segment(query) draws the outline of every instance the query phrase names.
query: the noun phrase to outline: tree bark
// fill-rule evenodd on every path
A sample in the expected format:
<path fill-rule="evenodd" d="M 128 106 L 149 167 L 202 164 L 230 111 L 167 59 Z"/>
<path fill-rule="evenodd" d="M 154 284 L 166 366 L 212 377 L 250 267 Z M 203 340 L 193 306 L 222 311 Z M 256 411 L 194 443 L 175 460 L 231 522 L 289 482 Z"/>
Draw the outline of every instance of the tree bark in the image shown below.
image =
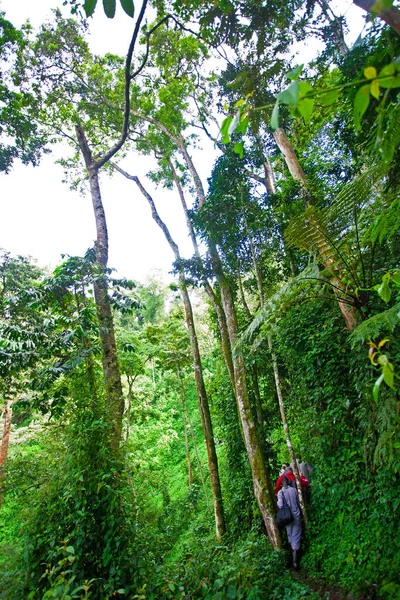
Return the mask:
<path fill-rule="evenodd" d="M 82 125 L 78 123 L 76 130 L 79 147 L 84 158 L 89 177 L 90 190 L 96 226 L 97 236 L 95 249 L 99 272 L 95 279 L 94 288 L 94 294 L 99 322 L 102 347 L 102 362 L 104 379 L 112 429 L 112 436 L 111 441 L 115 450 L 118 446 L 121 438 L 124 404 L 122 386 L 115 337 L 113 318 L 108 293 L 107 277 L 106 273 L 108 261 L 108 234 L 105 214 L 100 191 L 98 168 L 90 149 Z"/>
<path fill-rule="evenodd" d="M 182 415 L 183 423 L 184 427 L 185 449 L 187 466 L 188 470 L 188 484 L 189 488 L 191 487 L 193 482 L 192 477 L 192 473 L 190 453 L 189 449 L 188 436 L 186 414 L 186 397 L 184 385 L 180 368 L 178 365 L 177 369 L 177 373 L 181 388 L 181 393 Z"/>
<path fill-rule="evenodd" d="M 241 351 L 237 350 L 233 355 L 233 361 L 237 402 L 239 415 L 241 420 L 245 444 L 252 474 L 254 493 L 260 509 L 270 541 L 274 548 L 279 548 L 281 544 L 280 533 L 275 521 L 273 498 L 270 496 L 271 484 L 266 467 L 260 439 L 258 433 L 258 429 L 254 420 L 248 392 L 244 360 Z M 231 347 L 234 347 L 237 341 L 238 327 L 232 291 L 224 274 L 216 246 L 213 241 L 209 240 L 210 255 L 214 272 L 220 287 L 223 306 L 226 318 Z"/>
<path fill-rule="evenodd" d="M 282 128 L 278 128 L 273 134 L 276 142 L 284 157 L 288 168 L 294 180 L 300 182 L 307 195 L 306 202 L 306 206 L 312 205 L 311 198 L 311 194 L 308 189 L 308 184 L 306 176 L 301 166 L 291 143 Z M 317 248 L 323 264 L 330 273 L 341 270 L 341 266 L 329 256 L 329 250 L 328 245 L 315 219 L 310 219 L 309 225 L 314 229 L 317 235 Z M 346 327 L 349 331 L 353 331 L 356 321 L 354 306 L 349 305 L 337 298 L 338 304 L 345 321 Z M 343 286 L 340 277 L 333 275 L 331 279 L 334 287 L 334 292 L 337 297 Z"/>
<path fill-rule="evenodd" d="M 399 34 L 400 34 L 400 10 L 392 5 L 390 8 L 378 10 L 376 13 L 372 8 L 377 4 L 375 0 L 353 0 L 354 4 L 365 11 L 371 14 L 376 15 L 383 20 Z"/>
<path fill-rule="evenodd" d="M 0 508 L 2 504 L 3 487 L 4 479 L 4 473 L 5 465 L 7 460 L 11 427 L 12 415 L 12 400 L 7 398 L 6 402 L 4 416 L 3 434 L 0 449 Z"/>
<path fill-rule="evenodd" d="M 205 290 L 214 308 L 217 318 L 221 339 L 221 346 L 224 359 L 229 375 L 234 394 L 236 394 L 235 387 L 234 374 L 230 344 L 225 315 L 220 303 L 213 289 L 206 277 L 204 277 L 203 282 Z M 196 236 L 189 214 L 182 186 L 171 162 L 170 166 L 176 188 L 177 188 L 184 214 L 195 255 L 200 261 L 201 259 Z"/>
<path fill-rule="evenodd" d="M 190 337 L 195 380 L 202 423 L 206 444 L 211 487 L 213 499 L 216 530 L 216 536 L 219 541 L 226 532 L 226 528 L 224 515 L 221 489 L 218 468 L 218 462 L 215 445 L 211 418 L 205 384 L 204 382 L 202 366 L 194 320 L 192 307 L 183 271 L 179 270 L 178 276 L 181 294 L 184 307 L 186 323 Z M 167 227 L 160 217 L 155 206 L 153 199 L 143 186 L 137 176 L 131 176 L 120 168 L 116 166 L 115 167 L 119 172 L 136 183 L 141 192 L 149 203 L 152 213 L 153 218 L 164 234 L 173 252 L 177 263 L 180 259 L 179 248 L 172 238 Z"/>

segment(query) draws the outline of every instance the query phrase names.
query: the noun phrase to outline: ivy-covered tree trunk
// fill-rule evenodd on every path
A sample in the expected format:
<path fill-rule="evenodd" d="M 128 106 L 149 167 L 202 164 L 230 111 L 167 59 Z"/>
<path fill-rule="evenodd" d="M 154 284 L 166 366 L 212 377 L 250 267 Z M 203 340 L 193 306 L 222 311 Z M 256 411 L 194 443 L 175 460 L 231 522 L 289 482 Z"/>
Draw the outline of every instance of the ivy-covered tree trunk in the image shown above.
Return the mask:
<path fill-rule="evenodd" d="M 188 472 L 188 484 L 189 488 L 191 487 L 193 482 L 192 473 L 190 453 L 189 449 L 188 432 L 186 412 L 186 397 L 184 384 L 182 376 L 181 370 L 178 365 L 177 369 L 177 373 L 181 388 L 181 396 L 182 414 L 182 418 L 184 427 L 185 449 L 186 457 Z"/>
<path fill-rule="evenodd" d="M 12 399 L 7 399 L 5 404 L 4 419 L 3 432 L 1 444 L 0 449 L 0 508 L 2 503 L 2 492 L 4 477 L 4 470 L 8 455 L 12 416 Z"/>
<path fill-rule="evenodd" d="M 108 403 L 110 420 L 112 427 L 112 444 L 114 448 L 118 447 L 122 433 L 122 425 L 124 405 L 122 386 L 115 337 L 113 318 L 108 292 L 107 276 L 108 254 L 108 233 L 105 213 L 102 201 L 99 180 L 99 169 L 91 153 L 82 125 L 78 124 L 76 128 L 77 137 L 80 149 L 84 158 L 89 177 L 90 189 L 97 234 L 95 250 L 99 272 L 94 284 L 94 294 L 99 322 L 102 347 L 102 362 L 105 386 Z"/>

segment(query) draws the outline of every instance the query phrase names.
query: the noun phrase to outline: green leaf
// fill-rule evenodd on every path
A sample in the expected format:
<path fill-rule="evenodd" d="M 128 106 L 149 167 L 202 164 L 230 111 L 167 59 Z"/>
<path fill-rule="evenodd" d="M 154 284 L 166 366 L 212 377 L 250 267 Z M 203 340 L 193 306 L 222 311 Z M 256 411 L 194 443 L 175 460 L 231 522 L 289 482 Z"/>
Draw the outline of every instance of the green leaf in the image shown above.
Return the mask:
<path fill-rule="evenodd" d="M 384 378 L 384 376 L 382 373 L 376 381 L 373 388 L 373 397 L 375 402 L 378 403 L 378 399 L 379 391 L 380 386 Z"/>
<path fill-rule="evenodd" d="M 87 17 L 90 17 L 94 12 L 97 2 L 97 0 L 85 0 L 84 3 L 83 7 L 85 11 Z"/>
<path fill-rule="evenodd" d="M 291 104 L 297 104 L 299 96 L 299 81 L 292 81 L 292 83 L 284 90 L 278 94 L 278 98 L 280 102 L 290 105 Z"/>
<path fill-rule="evenodd" d="M 232 135 L 235 132 L 240 120 L 240 111 L 238 110 L 233 117 L 233 118 L 230 123 L 228 129 L 228 135 Z"/>
<path fill-rule="evenodd" d="M 388 362 L 382 367 L 382 371 L 384 382 L 392 389 L 394 389 L 394 368 L 392 363 Z"/>
<path fill-rule="evenodd" d="M 311 115 L 313 111 L 314 105 L 314 100 L 310 98 L 304 98 L 299 101 L 297 108 L 301 115 L 304 119 L 305 123 L 309 123 Z"/>
<path fill-rule="evenodd" d="M 237 127 L 236 132 L 238 133 L 245 134 L 247 131 L 249 123 L 249 119 L 247 117 L 243 117 L 245 118 L 241 119 L 239 124 Z"/>
<path fill-rule="evenodd" d="M 270 127 L 275 130 L 279 127 L 279 101 L 277 100 L 274 107 L 271 116 Z"/>
<path fill-rule="evenodd" d="M 234 152 L 240 156 L 240 158 L 243 158 L 244 152 L 244 143 L 242 142 L 236 142 L 234 145 L 234 149 L 233 147 Z"/>
<path fill-rule="evenodd" d="M 105 13 L 108 18 L 113 18 L 115 14 L 116 6 L 116 0 L 103 0 L 103 5 Z"/>
<path fill-rule="evenodd" d="M 355 98 L 354 107 L 354 125 L 356 130 L 360 129 L 361 120 L 368 107 L 370 100 L 370 85 L 363 85 L 358 91 Z"/>
<path fill-rule="evenodd" d="M 364 76 L 368 79 L 375 79 L 377 76 L 377 72 L 375 68 L 376 67 L 366 67 L 364 70 Z"/>
<path fill-rule="evenodd" d="M 220 132 L 222 136 L 224 136 L 228 133 L 229 127 L 233 117 L 230 115 L 224 119 L 221 125 Z"/>
<path fill-rule="evenodd" d="M 299 82 L 299 97 L 302 98 L 309 92 L 314 90 L 313 89 L 312 86 L 306 81 L 303 81 Z"/>
<path fill-rule="evenodd" d="M 133 18 L 134 14 L 134 4 L 133 0 L 120 0 L 121 5 L 126 14 L 132 18 Z"/>
<path fill-rule="evenodd" d="M 392 275 L 392 280 L 395 285 L 400 286 L 400 272 L 398 272 Z"/>
<path fill-rule="evenodd" d="M 377 292 L 380 298 L 386 303 L 390 302 L 391 294 L 391 290 L 387 280 L 384 279 L 377 289 Z"/>
<path fill-rule="evenodd" d="M 303 70 L 304 64 L 302 64 L 298 66 L 291 70 L 286 74 L 286 78 L 290 80 L 297 80 Z"/>
<path fill-rule="evenodd" d="M 379 100 L 380 92 L 380 84 L 378 79 L 374 79 L 371 83 L 371 87 L 370 92 L 371 90 L 371 95 L 378 100 Z"/>
<path fill-rule="evenodd" d="M 117 590 L 117 593 L 120 594 L 126 594 L 126 590 L 122 588 L 121 588 Z"/>
<path fill-rule="evenodd" d="M 323 106 L 329 106 L 333 104 L 338 98 L 340 94 L 340 90 L 333 90 L 323 94 L 319 99 L 319 103 Z"/>
<path fill-rule="evenodd" d="M 75 550 L 73 546 L 67 546 L 66 548 L 66 552 L 73 554 L 75 553 Z"/>
<path fill-rule="evenodd" d="M 393 88 L 400 87 L 400 74 L 396 73 L 397 69 L 394 63 L 390 63 L 390 64 L 383 67 L 379 73 L 379 83 L 382 88 Z"/>

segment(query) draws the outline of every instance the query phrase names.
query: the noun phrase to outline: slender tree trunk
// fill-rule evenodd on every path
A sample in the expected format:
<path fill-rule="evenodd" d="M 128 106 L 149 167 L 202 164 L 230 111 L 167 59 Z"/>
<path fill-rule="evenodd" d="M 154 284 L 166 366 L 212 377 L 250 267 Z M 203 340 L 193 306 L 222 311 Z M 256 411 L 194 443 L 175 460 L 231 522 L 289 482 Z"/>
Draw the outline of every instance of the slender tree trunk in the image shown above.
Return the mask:
<path fill-rule="evenodd" d="M 0 449 L 0 508 L 2 504 L 2 497 L 4 478 L 4 473 L 5 465 L 7 460 L 11 427 L 12 415 L 12 400 L 7 398 L 5 406 L 4 418 L 3 433 Z"/>
<path fill-rule="evenodd" d="M 271 354 L 273 369 L 278 400 L 286 441 L 292 464 L 298 491 L 300 504 L 306 526 L 308 525 L 308 516 L 302 488 L 300 474 L 296 458 L 291 441 L 289 429 L 286 417 L 286 413 L 284 405 L 280 382 L 279 372 L 275 353 L 274 353 L 271 336 L 269 334 L 268 339 L 268 343 Z"/>
<path fill-rule="evenodd" d="M 278 128 L 274 133 L 275 140 L 284 157 L 288 168 L 292 176 L 295 180 L 300 182 L 307 196 L 306 201 L 308 207 L 311 203 L 311 195 L 308 190 L 307 179 L 298 159 L 293 147 L 282 128 Z M 340 265 L 329 256 L 328 245 L 321 229 L 315 220 L 310 219 L 309 225 L 315 230 L 317 243 L 317 249 L 324 265 L 329 272 L 340 271 Z M 346 328 L 351 332 L 354 328 L 356 319 L 354 306 L 350 306 L 338 298 L 338 305 L 346 324 Z M 334 286 L 334 292 L 337 296 L 343 286 L 340 277 L 333 275 L 331 280 Z"/>
<path fill-rule="evenodd" d="M 178 365 L 177 372 L 178 378 L 180 382 L 181 390 L 182 415 L 184 427 L 185 447 L 186 457 L 188 472 L 188 484 L 189 488 L 191 487 L 193 482 L 192 479 L 192 474 L 190 453 L 189 449 L 188 436 L 186 414 L 186 397 L 184 385 L 180 368 Z"/>
<path fill-rule="evenodd" d="M 111 423 L 113 432 L 111 441 L 114 448 L 118 447 L 121 438 L 124 407 L 123 393 L 115 339 L 113 317 L 109 299 L 106 270 L 108 262 L 108 234 L 105 214 L 100 191 L 98 169 L 87 142 L 83 127 L 79 124 L 76 128 L 77 137 L 80 149 L 84 158 L 89 177 L 90 189 L 97 232 L 96 249 L 96 257 L 100 273 L 96 278 L 94 285 L 94 294 L 99 322 L 102 347 L 102 365 Z"/>
<path fill-rule="evenodd" d="M 328 22 L 332 25 L 332 29 L 335 41 L 335 44 L 342 56 L 345 56 L 348 52 L 348 48 L 344 38 L 344 34 L 341 20 L 338 18 L 332 10 L 327 0 L 317 0 L 317 2 L 320 6 L 323 13 Z"/>
<path fill-rule="evenodd" d="M 253 417 L 247 387 L 245 367 L 242 353 L 238 350 L 232 357 L 237 404 L 247 453 L 252 473 L 254 491 L 266 528 L 270 541 L 274 548 L 281 547 L 280 533 L 275 521 L 274 508 L 274 501 L 271 491 L 272 487 L 266 466 L 257 427 Z M 208 244 L 213 270 L 220 288 L 222 304 L 225 315 L 231 349 L 236 345 L 238 329 L 233 295 L 228 282 L 224 274 L 216 245 L 209 237 Z M 199 176 L 185 146 L 183 138 L 179 137 L 178 146 L 180 150 L 193 179 L 200 209 L 205 201 L 205 193 Z"/>
<path fill-rule="evenodd" d="M 273 498 L 270 493 L 271 484 L 265 463 L 261 442 L 259 438 L 257 425 L 254 420 L 248 393 L 244 360 L 241 351 L 237 350 L 233 355 L 233 359 L 236 393 L 239 415 L 241 420 L 245 443 L 252 474 L 254 492 L 263 518 L 270 541 L 275 549 L 281 546 L 280 533 L 275 521 Z M 226 318 L 231 347 L 234 347 L 237 341 L 238 333 L 236 314 L 232 292 L 223 271 L 220 259 L 215 244 L 209 239 L 209 247 L 214 273 L 220 286 L 222 301 Z"/>
<path fill-rule="evenodd" d="M 203 469 L 201 461 L 198 453 L 196 437 L 195 434 L 189 411 L 187 411 L 187 418 L 189 425 L 189 427 L 191 434 L 196 460 L 201 480 L 205 498 L 208 511 L 210 514 L 211 510 L 207 490 L 203 473 Z"/>
<path fill-rule="evenodd" d="M 218 468 L 218 463 L 215 445 L 211 418 L 205 384 L 204 381 L 201 359 L 195 327 L 192 307 L 185 280 L 184 274 L 181 270 L 178 274 L 181 294 L 185 312 L 186 323 L 190 337 L 195 379 L 198 397 L 199 406 L 205 438 L 208 458 L 208 462 L 213 500 L 217 539 L 220 540 L 226 531 L 221 489 Z M 160 217 L 158 213 L 151 195 L 145 190 L 137 176 L 131 176 L 118 167 L 116 167 L 121 173 L 136 183 L 141 192 L 149 203 L 152 213 L 153 218 L 162 231 L 170 246 L 174 253 L 176 262 L 180 260 L 179 248 L 172 238 L 167 227 Z"/>
<path fill-rule="evenodd" d="M 237 405 L 243 431 L 247 453 L 252 473 L 254 492 L 260 508 L 269 538 L 273 547 L 277 548 L 281 546 L 280 534 L 274 518 L 274 500 L 271 494 L 271 485 L 255 423 L 253 417 L 249 400 L 243 356 L 239 351 L 232 356 Z M 224 275 L 221 263 L 215 243 L 209 239 L 208 244 L 214 272 L 220 286 L 222 305 L 225 315 L 230 345 L 232 349 L 237 340 L 237 325 L 233 297 L 228 283 Z M 155 125 L 177 144 L 179 149 L 193 180 L 200 209 L 205 201 L 205 195 L 201 180 L 186 147 L 182 136 L 175 136 L 161 123 L 151 118 L 132 111 L 132 113 Z"/>
<path fill-rule="evenodd" d="M 234 373 L 232 359 L 232 355 L 226 321 L 224 312 L 220 303 L 212 287 L 205 276 L 203 280 L 205 290 L 214 308 L 217 318 L 221 339 L 222 352 L 229 375 L 234 394 L 236 393 L 235 388 Z M 178 191 L 185 218 L 195 255 L 201 262 L 201 259 L 196 236 L 189 214 L 182 186 L 173 165 L 171 161 L 169 163 L 175 185 Z"/>

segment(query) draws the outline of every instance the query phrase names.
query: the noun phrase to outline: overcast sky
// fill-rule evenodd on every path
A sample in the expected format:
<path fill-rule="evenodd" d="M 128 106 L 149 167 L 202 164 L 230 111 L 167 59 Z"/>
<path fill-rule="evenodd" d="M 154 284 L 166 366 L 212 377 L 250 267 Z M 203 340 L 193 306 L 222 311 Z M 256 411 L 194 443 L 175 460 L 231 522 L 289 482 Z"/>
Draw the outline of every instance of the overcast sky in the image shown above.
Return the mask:
<path fill-rule="evenodd" d="M 53 162 L 69 150 L 58 146 L 53 153 L 43 158 L 38 168 L 16 164 L 9 175 L 0 174 L 0 246 L 15 254 L 30 255 L 37 259 L 39 266 L 55 267 L 61 260 L 61 254 L 82 255 L 95 239 L 95 224 L 89 195 L 82 197 L 79 193 L 70 191 L 67 185 L 62 183 L 63 170 Z M 112 180 L 105 175 L 101 177 L 102 192 L 109 230 L 110 253 L 109 266 L 117 269 L 119 275 L 142 280 L 154 269 L 162 270 L 167 281 L 173 257 L 168 245 L 158 227 L 152 220 L 149 207 L 134 184 L 116 173 Z M 90 23 L 89 43 L 93 52 L 100 54 L 108 52 L 125 55 L 132 33 L 134 22 L 122 12 L 118 2 L 116 17 L 112 21 L 106 18 L 99 0 L 99 5 Z M 154 188 L 145 178 L 145 173 L 151 166 L 150 160 L 134 156 L 124 162 L 123 166 L 133 174 L 142 175 L 142 181 L 152 193 L 161 215 L 167 223 L 183 254 L 190 255 L 191 249 L 186 232 L 186 228 L 176 194 Z M 52 16 L 50 10 L 63 2 L 55 0 L 0 0 L 0 6 L 14 26 L 19 26 L 28 19 L 35 28 Z M 217 154 L 210 142 L 204 141 L 202 151 L 196 150 L 195 157 L 196 163 L 205 183 Z M 351 41 L 355 40 L 362 28 L 361 14 L 352 2 L 338 3 L 351 24 Z M 68 15 L 68 9 L 64 8 L 64 13 Z"/>

